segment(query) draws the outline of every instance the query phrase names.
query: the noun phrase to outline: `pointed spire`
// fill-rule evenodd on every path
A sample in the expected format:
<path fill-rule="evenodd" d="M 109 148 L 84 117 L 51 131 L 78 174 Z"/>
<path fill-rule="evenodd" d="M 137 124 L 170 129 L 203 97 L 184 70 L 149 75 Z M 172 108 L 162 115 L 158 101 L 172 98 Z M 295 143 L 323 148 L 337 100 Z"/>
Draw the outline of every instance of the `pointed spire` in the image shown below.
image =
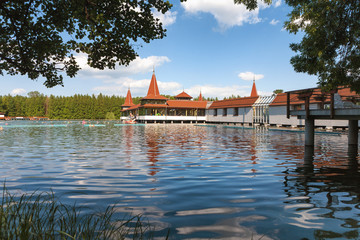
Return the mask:
<path fill-rule="evenodd" d="M 251 93 L 250 97 L 258 97 L 258 95 L 255 83 L 255 75 L 254 77 L 253 84 Z"/>
<path fill-rule="evenodd" d="M 147 95 L 148 96 L 152 95 L 153 96 L 158 96 L 160 95 L 157 83 L 156 76 L 155 77 L 155 72 L 153 72 L 153 73 L 150 84 Z"/>
<path fill-rule="evenodd" d="M 143 98 L 141 99 L 150 99 L 155 100 L 153 99 L 160 100 L 167 100 L 167 98 L 161 95 L 160 94 L 155 74 L 155 71 L 154 71 L 151 79 L 147 95 Z"/>
<path fill-rule="evenodd" d="M 129 87 L 125 101 L 125 103 L 121 106 L 125 107 L 129 107 L 134 105 L 132 99 L 131 93 L 130 91 L 130 87 Z"/>
<path fill-rule="evenodd" d="M 198 100 L 199 101 L 203 101 L 201 90 L 200 89 L 200 94 Z"/>

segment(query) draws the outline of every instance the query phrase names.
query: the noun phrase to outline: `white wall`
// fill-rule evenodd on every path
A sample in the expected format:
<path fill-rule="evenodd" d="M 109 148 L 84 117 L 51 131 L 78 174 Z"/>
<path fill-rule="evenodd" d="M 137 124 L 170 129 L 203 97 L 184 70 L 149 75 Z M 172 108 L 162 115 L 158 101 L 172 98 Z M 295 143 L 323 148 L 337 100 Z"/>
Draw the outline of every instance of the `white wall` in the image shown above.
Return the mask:
<path fill-rule="evenodd" d="M 297 127 L 295 126 L 305 125 L 305 121 L 301 119 L 297 119 L 297 117 L 292 116 L 288 119 L 286 115 L 287 114 L 286 110 L 286 106 L 269 106 L 269 124 L 280 125 L 289 125 Z"/>
<path fill-rule="evenodd" d="M 223 113 L 224 109 L 217 109 L 217 116 L 214 116 L 214 109 L 208 109 L 206 112 L 206 117 L 208 122 L 214 122 L 235 123 L 252 123 L 253 119 L 253 111 L 251 107 L 248 107 L 244 108 L 238 108 L 238 116 L 234 116 L 234 108 L 227 108 L 227 115 L 223 117 Z"/>
<path fill-rule="evenodd" d="M 303 119 L 297 119 L 297 117 L 291 116 L 290 115 L 290 119 L 287 119 L 286 114 L 286 106 L 270 106 L 269 109 L 269 113 L 270 117 L 269 122 L 271 124 L 279 125 L 304 126 L 305 124 L 305 120 Z M 315 126 L 336 127 L 344 127 L 348 126 L 348 120 L 315 120 Z M 310 105 L 310 109 L 316 109 L 315 107 Z"/>

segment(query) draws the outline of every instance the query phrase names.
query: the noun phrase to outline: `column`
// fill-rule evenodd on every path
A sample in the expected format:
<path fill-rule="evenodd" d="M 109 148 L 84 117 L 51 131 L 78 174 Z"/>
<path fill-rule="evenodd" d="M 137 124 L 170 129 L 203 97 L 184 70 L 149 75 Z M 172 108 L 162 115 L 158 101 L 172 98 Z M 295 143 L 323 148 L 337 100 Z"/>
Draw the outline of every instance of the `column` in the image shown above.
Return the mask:
<path fill-rule="evenodd" d="M 358 145 L 358 130 L 359 132 L 358 124 L 358 120 L 349 120 L 348 135 L 348 144 L 349 150 L 353 151 L 357 151 Z"/>
<path fill-rule="evenodd" d="M 305 119 L 305 146 L 314 146 L 314 119 L 312 118 L 307 118 L 309 119 Z"/>

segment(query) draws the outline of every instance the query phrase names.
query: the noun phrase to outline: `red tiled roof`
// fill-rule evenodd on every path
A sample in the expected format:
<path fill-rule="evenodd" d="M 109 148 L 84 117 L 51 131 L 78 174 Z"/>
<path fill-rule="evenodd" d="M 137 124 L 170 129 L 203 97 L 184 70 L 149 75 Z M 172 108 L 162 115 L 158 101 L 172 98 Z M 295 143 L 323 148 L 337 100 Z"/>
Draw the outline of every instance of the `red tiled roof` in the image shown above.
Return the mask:
<path fill-rule="evenodd" d="M 165 104 L 143 104 L 145 105 L 141 105 L 141 107 L 148 108 L 166 108 L 169 106 Z"/>
<path fill-rule="evenodd" d="M 321 103 L 321 97 L 324 97 L 323 98 L 324 103 L 329 103 L 330 101 L 330 94 L 324 94 L 319 87 L 314 89 L 312 89 L 312 94 L 310 98 L 310 103 L 314 104 L 315 103 Z M 350 88 L 340 87 L 337 92 L 339 94 L 343 101 L 348 101 L 352 99 L 350 98 L 360 98 L 360 96 L 355 92 L 350 90 Z M 279 106 L 286 105 L 287 103 L 287 93 L 279 93 L 270 105 L 271 106 Z M 290 93 L 290 103 L 291 105 L 300 104 L 304 104 L 305 100 L 301 98 L 301 94 L 300 92 Z"/>
<path fill-rule="evenodd" d="M 229 100 L 214 101 L 210 107 L 210 109 L 223 108 L 243 107 L 249 107 L 253 105 L 254 103 L 258 98 L 259 97 L 243 97 L 245 98 L 227 99 Z"/>
<path fill-rule="evenodd" d="M 255 81 L 254 79 L 252 89 L 250 97 L 258 97 L 257 91 L 255 83 Z"/>
<path fill-rule="evenodd" d="M 160 100 L 167 100 L 167 98 L 163 96 L 160 95 L 158 87 L 156 77 L 154 72 L 153 74 L 150 83 L 147 95 L 143 98 L 142 99 Z"/>
<path fill-rule="evenodd" d="M 155 73 L 153 73 L 149 87 L 148 91 L 147 96 L 150 95 L 156 95 L 154 96 L 160 95 L 158 87 L 156 78 Z"/>
<path fill-rule="evenodd" d="M 207 104 L 207 101 L 199 101 L 181 100 L 167 100 L 168 108 L 188 108 L 197 109 L 201 108 L 205 109 Z"/>
<path fill-rule="evenodd" d="M 203 101 L 202 95 L 200 91 L 200 94 L 198 100 L 199 101 Z"/>
<path fill-rule="evenodd" d="M 271 106 L 278 106 L 287 105 L 287 93 L 279 93 L 275 98 L 270 105 Z M 296 94 L 291 94 L 290 97 L 290 104 L 303 104 L 304 102 L 303 100 L 299 100 L 298 95 Z"/>
<path fill-rule="evenodd" d="M 148 95 L 146 96 L 141 99 L 156 100 L 166 100 L 169 99 L 161 95 L 156 96 L 154 95 Z"/>
<path fill-rule="evenodd" d="M 351 89 L 349 88 L 340 88 L 338 91 L 338 93 L 343 101 L 348 101 L 352 99 L 350 98 L 354 98 L 359 99 L 360 97 L 360 95 L 355 92 L 356 91 L 351 91 Z"/>
<path fill-rule="evenodd" d="M 181 98 L 192 99 L 192 97 L 188 94 L 183 91 L 184 92 L 182 92 L 179 94 L 174 97 L 176 98 Z"/>
<path fill-rule="evenodd" d="M 124 107 L 130 107 L 134 105 L 132 99 L 130 89 L 128 89 L 127 95 L 125 101 L 125 103 L 121 106 Z"/>
<path fill-rule="evenodd" d="M 131 110 L 135 110 L 135 109 L 139 108 L 140 104 L 136 104 L 138 105 L 134 105 L 126 109 L 122 110 L 122 112 Z"/>

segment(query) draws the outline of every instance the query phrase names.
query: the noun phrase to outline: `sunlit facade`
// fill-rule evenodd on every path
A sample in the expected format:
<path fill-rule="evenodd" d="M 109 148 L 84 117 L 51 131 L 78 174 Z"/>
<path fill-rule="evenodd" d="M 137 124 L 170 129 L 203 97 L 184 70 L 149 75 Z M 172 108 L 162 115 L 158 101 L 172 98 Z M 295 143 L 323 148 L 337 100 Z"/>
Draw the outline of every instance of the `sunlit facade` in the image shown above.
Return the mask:
<path fill-rule="evenodd" d="M 133 119 L 140 123 L 197 123 L 246 125 L 248 126 L 259 125 L 283 127 L 301 127 L 305 126 L 304 119 L 300 119 L 295 116 L 291 116 L 287 117 L 287 93 L 274 94 L 269 96 L 260 96 L 259 97 L 254 80 L 250 97 L 244 97 L 210 102 L 202 99 L 201 92 L 198 100 L 192 100 L 192 97 L 184 91 L 177 95 L 172 100 L 160 95 L 155 74 L 153 73 L 150 83 L 147 95 L 140 100 L 140 104 L 133 104 L 129 88 L 125 102 L 122 106 L 122 111 L 123 115 L 120 119 L 125 120 Z M 340 88 L 335 95 L 336 108 L 342 108 L 346 107 L 355 108 L 359 108 L 359 105 L 354 104 L 354 98 L 359 99 L 358 95 L 352 92 L 347 88 Z M 329 107 L 329 99 L 321 98 L 321 89 L 313 89 L 314 94 L 309 103 L 310 109 L 325 109 Z M 321 120 L 317 119 L 315 122 L 315 127 L 330 128 L 347 127 L 348 123 L 346 120 Z M 292 94 L 289 104 L 290 110 L 305 110 L 305 104 L 300 95 Z"/>
<path fill-rule="evenodd" d="M 140 100 L 140 104 L 136 105 L 125 102 L 125 106 L 122 110 L 123 114 L 122 120 L 128 120 L 130 117 L 135 116 L 137 122 L 142 123 L 206 123 L 205 109 L 207 108 L 208 102 L 203 100 L 200 92 L 199 101 L 192 100 L 191 96 L 184 92 L 181 93 L 175 96 L 175 100 L 171 100 L 161 95 L 159 91 L 155 74 L 153 73 L 150 83 L 147 95 Z"/>

